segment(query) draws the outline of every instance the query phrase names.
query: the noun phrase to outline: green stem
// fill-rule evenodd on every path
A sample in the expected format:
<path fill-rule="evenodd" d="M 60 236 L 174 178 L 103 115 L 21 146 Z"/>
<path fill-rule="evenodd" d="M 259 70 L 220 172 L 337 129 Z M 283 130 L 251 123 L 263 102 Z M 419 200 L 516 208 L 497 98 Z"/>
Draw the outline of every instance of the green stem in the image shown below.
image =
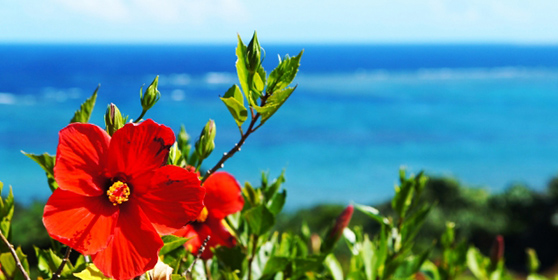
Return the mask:
<path fill-rule="evenodd" d="M 248 280 L 252 280 L 252 263 L 255 257 L 256 253 L 258 240 L 258 236 L 256 235 L 251 235 L 254 237 L 252 238 L 253 242 L 252 247 L 251 254 L 248 260 Z"/>
<path fill-rule="evenodd" d="M 134 123 L 138 123 L 144 116 L 146 114 L 147 110 L 143 109 L 141 114 L 140 115 L 134 122 Z"/>

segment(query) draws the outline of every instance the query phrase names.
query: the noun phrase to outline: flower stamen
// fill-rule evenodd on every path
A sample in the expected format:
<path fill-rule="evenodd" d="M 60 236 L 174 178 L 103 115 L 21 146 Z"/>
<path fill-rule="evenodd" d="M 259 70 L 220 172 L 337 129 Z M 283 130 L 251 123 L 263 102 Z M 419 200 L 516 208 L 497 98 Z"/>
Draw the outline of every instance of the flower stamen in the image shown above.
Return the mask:
<path fill-rule="evenodd" d="M 110 201 L 114 205 L 121 204 L 126 201 L 128 201 L 128 198 L 130 194 L 130 190 L 127 184 L 123 182 L 119 181 L 116 181 L 107 191 L 107 195 Z"/>
<path fill-rule="evenodd" d="M 198 216 L 196 220 L 198 222 L 202 223 L 206 221 L 208 215 L 208 211 L 206 207 L 204 205 L 204 207 Z"/>

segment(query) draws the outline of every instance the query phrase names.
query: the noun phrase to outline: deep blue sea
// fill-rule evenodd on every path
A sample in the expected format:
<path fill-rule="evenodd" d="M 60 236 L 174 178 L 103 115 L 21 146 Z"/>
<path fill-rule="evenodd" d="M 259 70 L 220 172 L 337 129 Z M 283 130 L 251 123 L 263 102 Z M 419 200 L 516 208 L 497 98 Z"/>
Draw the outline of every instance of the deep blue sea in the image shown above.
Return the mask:
<path fill-rule="evenodd" d="M 247 141 L 241 152 L 225 164 L 225 170 L 235 175 L 240 182 L 248 181 L 257 184 L 263 170 L 276 177 L 285 168 L 287 181 L 284 185 L 288 193 L 288 208 L 293 209 L 322 202 L 356 203 L 375 203 L 391 198 L 400 165 L 412 172 L 423 170 L 434 176 L 452 176 L 466 185 L 500 191 L 516 181 L 542 191 L 551 177 L 558 174 L 558 46 L 500 45 L 277 45 L 265 46 L 266 57 L 264 64 L 268 74 L 277 63 L 277 55 L 296 55 L 301 49 L 305 49 L 296 83 L 299 87 L 275 116 Z M 19 151 L 55 154 L 58 131 L 66 125 L 79 105 L 101 84 L 97 103 L 91 121 L 104 126 L 103 115 L 109 102 L 115 103 L 125 115 L 135 118 L 140 114 L 139 91 L 159 75 L 161 100 L 146 116 L 178 131 L 182 123 L 193 137 L 210 118 L 217 122 L 216 150 L 206 162 L 206 168 L 211 166 L 239 140 L 238 129 L 219 97 L 236 82 L 235 45 L 208 46 L 112 45 L 0 45 L 0 181 L 12 186 L 17 200 L 24 203 L 37 199 L 44 200 L 50 193 L 43 170 Z"/>

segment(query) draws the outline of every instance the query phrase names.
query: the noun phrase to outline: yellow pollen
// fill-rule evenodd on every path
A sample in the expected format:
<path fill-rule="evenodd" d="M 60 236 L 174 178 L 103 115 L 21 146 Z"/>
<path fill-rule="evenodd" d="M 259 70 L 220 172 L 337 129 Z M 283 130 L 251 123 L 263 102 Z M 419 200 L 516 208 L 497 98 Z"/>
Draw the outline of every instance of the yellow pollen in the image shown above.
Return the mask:
<path fill-rule="evenodd" d="M 197 218 L 196 221 L 202 223 L 206 221 L 208 215 L 208 211 L 206 207 L 204 205 L 204 207 Z"/>
<path fill-rule="evenodd" d="M 113 205 L 115 205 L 120 204 L 126 201 L 128 201 L 128 197 L 130 194 L 130 190 L 126 183 L 120 182 L 122 181 L 116 181 L 107 191 L 107 195 L 111 203 L 112 201 Z"/>

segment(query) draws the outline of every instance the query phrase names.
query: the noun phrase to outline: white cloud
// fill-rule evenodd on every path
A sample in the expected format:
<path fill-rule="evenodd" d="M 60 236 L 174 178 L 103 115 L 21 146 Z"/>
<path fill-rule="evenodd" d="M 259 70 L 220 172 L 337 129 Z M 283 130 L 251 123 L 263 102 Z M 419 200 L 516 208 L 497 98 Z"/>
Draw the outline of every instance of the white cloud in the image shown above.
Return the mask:
<path fill-rule="evenodd" d="M 57 0 L 57 2 L 61 7 L 63 9 L 76 13 L 91 17 L 114 22 L 122 22 L 129 21 L 132 15 L 126 1 L 120 0 L 97 0 L 93 1 L 85 0 Z"/>
<path fill-rule="evenodd" d="M 152 23 L 161 24 L 177 24 L 182 23 L 198 25 L 206 24 L 210 21 L 220 21 L 227 22 L 242 21 L 248 14 L 243 4 L 238 0 L 126 0 L 56 0 L 63 10 L 64 9 L 70 12 L 77 13 L 96 19 L 115 23 L 148 24 Z"/>

